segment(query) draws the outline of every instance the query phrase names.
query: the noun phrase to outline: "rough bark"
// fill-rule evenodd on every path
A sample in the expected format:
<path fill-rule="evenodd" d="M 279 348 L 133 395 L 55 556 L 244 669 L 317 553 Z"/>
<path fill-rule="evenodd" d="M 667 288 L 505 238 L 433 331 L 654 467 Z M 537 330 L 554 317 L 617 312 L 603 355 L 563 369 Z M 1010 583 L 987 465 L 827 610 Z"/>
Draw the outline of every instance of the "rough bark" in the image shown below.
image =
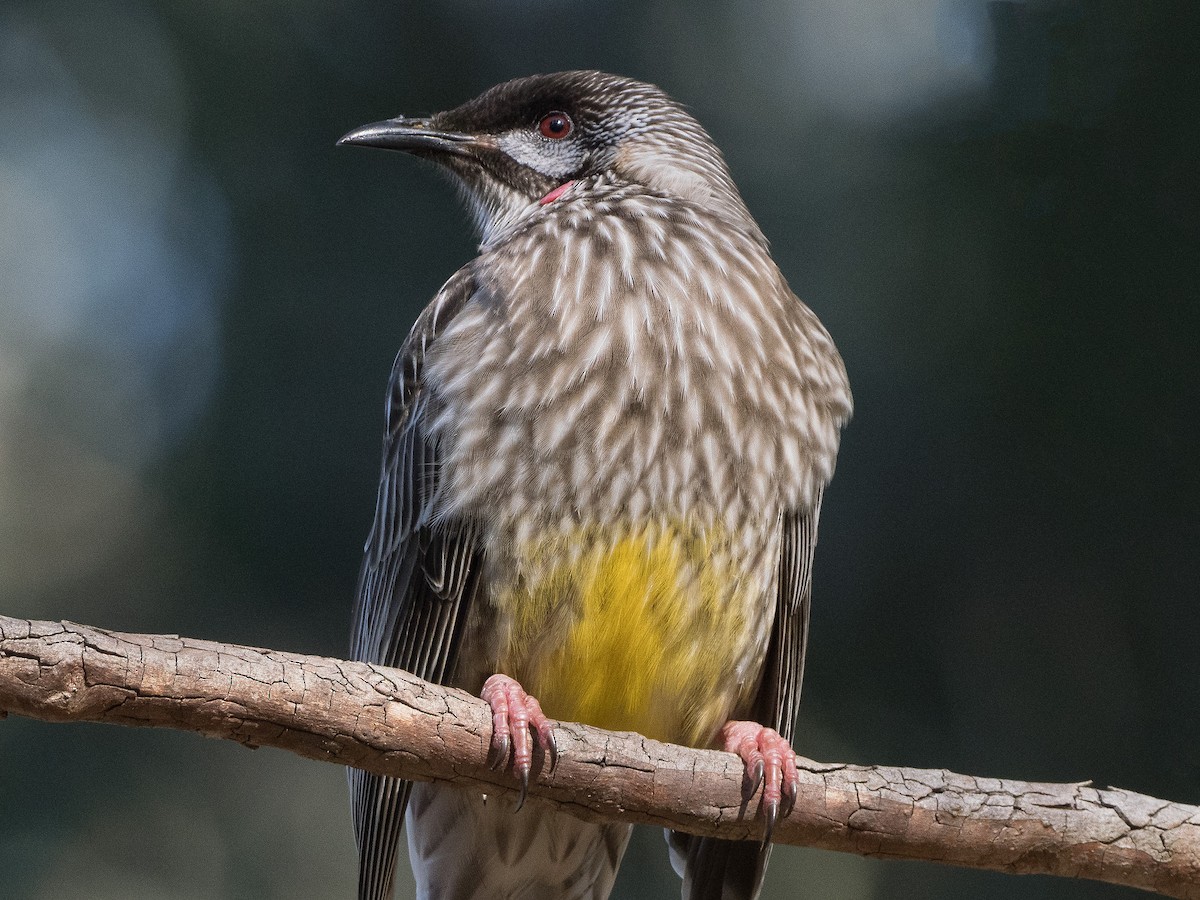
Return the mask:
<path fill-rule="evenodd" d="M 488 792 L 513 791 L 515 780 L 488 767 L 489 710 L 479 699 L 380 666 L 160 635 L 122 634 L 65 622 L 30 621 L 0 617 L 0 711 L 51 721 L 86 721 L 177 728 L 415 780 L 440 780 Z M 1145 889 L 1173 897 L 1200 900 L 1200 808 L 1115 789 L 974 777 L 938 770 L 818 763 L 800 757 L 801 787 L 796 809 L 776 826 L 775 841 L 888 858 L 920 859 L 1013 873 L 1034 873 L 1093 879 Z M 732 838 L 761 837 L 762 823 L 742 800 L 742 766 L 734 755 L 663 744 L 641 737 L 564 723 L 556 729 L 562 758 L 553 773 L 538 768 L 529 792 L 587 819 L 619 819 Z"/>

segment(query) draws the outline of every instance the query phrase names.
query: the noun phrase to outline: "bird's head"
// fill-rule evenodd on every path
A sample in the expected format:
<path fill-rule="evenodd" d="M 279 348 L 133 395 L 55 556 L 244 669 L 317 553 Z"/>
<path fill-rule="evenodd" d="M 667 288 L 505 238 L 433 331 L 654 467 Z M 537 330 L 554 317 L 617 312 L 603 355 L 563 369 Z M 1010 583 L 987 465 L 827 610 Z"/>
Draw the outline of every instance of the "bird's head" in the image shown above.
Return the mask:
<path fill-rule="evenodd" d="M 455 109 L 425 118 L 398 117 L 358 128 L 341 138 L 338 143 L 405 151 L 434 161 L 453 174 L 466 193 L 486 241 L 534 208 L 555 201 L 563 188 L 574 191 L 598 190 L 614 185 L 636 184 L 651 192 L 691 202 L 756 231 L 717 147 L 692 116 L 658 88 L 635 80 L 593 71 L 573 71 L 520 78 L 498 85 Z"/>

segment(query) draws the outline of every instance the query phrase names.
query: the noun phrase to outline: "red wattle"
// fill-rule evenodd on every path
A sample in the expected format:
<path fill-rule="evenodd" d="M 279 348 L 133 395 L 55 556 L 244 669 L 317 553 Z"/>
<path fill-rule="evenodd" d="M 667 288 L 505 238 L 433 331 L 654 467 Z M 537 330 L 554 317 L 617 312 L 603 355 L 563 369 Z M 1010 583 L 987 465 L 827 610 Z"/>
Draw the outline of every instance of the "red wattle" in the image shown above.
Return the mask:
<path fill-rule="evenodd" d="M 546 205 L 555 201 L 570 187 L 574 184 L 574 181 L 568 181 L 552 190 L 539 200 L 539 205 Z"/>

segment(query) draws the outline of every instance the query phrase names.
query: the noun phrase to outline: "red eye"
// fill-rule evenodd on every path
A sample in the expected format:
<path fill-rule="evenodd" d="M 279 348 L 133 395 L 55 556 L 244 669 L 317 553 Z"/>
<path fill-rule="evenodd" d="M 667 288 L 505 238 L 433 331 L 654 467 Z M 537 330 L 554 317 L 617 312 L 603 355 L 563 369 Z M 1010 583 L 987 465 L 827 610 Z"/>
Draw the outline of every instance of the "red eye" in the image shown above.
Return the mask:
<path fill-rule="evenodd" d="M 538 126 L 539 133 L 547 139 L 556 140 L 566 138 L 573 130 L 573 123 L 567 114 L 560 112 L 551 112 L 542 118 Z"/>

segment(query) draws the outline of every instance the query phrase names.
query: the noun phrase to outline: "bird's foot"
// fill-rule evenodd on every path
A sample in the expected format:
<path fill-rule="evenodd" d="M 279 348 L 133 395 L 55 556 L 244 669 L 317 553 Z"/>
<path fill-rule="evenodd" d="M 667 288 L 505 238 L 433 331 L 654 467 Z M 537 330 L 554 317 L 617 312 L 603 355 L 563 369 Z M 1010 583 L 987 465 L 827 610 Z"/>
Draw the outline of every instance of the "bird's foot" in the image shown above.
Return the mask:
<path fill-rule="evenodd" d="M 549 771 L 553 771 L 559 756 L 551 722 L 544 714 L 537 699 L 529 695 L 515 679 L 501 674 L 494 674 L 487 679 L 480 694 L 492 709 L 493 732 L 488 757 L 490 766 L 495 770 L 505 765 L 511 751 L 513 770 L 522 785 L 517 810 L 521 808 L 525 800 L 533 759 L 534 739 L 532 734 L 537 734 L 537 743 L 548 753 Z"/>
<path fill-rule="evenodd" d="M 723 727 L 721 734 L 725 751 L 738 754 L 745 767 L 745 796 L 748 801 L 762 785 L 761 805 L 766 822 L 764 845 L 770 842 L 775 823 L 780 816 L 786 817 L 794 807 L 799 787 L 799 776 L 795 754 L 789 742 L 775 730 L 751 721 L 730 721 Z"/>

